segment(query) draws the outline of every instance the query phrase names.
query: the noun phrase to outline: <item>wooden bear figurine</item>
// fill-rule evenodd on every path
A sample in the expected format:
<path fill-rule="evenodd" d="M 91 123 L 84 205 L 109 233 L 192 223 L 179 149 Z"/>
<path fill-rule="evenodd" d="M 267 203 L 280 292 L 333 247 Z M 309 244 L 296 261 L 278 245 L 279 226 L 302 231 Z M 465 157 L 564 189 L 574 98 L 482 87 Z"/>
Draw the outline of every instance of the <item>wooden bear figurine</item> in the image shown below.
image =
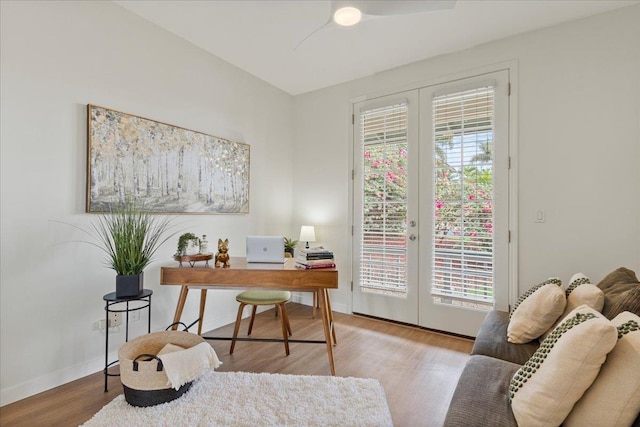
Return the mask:
<path fill-rule="evenodd" d="M 219 238 L 218 243 L 218 251 L 215 256 L 215 268 L 221 267 L 226 268 L 230 267 L 230 258 L 228 252 L 228 239 L 223 240 Z"/>

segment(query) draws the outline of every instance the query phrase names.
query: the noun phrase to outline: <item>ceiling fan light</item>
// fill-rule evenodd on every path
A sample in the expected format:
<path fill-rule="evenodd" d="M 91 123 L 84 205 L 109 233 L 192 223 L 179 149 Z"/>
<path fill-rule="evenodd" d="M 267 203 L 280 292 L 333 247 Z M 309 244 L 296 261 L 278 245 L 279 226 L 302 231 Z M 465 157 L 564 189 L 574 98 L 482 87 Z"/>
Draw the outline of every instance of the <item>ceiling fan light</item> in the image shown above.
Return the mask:
<path fill-rule="evenodd" d="M 362 19 L 362 14 L 360 10 L 354 7 L 344 7 L 337 10 L 336 11 L 333 16 L 333 20 L 338 24 L 344 26 L 351 26 L 357 24 Z"/>

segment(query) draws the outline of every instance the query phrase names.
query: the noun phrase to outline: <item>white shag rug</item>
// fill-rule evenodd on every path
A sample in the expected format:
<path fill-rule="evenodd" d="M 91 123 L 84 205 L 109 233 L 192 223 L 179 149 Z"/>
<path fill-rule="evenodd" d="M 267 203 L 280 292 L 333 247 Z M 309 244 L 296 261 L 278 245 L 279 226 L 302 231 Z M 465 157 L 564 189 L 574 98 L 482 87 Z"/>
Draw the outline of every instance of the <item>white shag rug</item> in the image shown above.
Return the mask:
<path fill-rule="evenodd" d="M 194 382 L 190 390 L 178 399 L 159 405 L 143 408 L 128 405 L 123 395 L 119 395 L 91 418 L 84 426 L 88 427 L 141 426 L 270 426 L 340 426 L 387 427 L 393 425 L 383 388 L 378 380 L 348 377 L 314 376 L 235 372 L 215 372 L 211 370 Z"/>

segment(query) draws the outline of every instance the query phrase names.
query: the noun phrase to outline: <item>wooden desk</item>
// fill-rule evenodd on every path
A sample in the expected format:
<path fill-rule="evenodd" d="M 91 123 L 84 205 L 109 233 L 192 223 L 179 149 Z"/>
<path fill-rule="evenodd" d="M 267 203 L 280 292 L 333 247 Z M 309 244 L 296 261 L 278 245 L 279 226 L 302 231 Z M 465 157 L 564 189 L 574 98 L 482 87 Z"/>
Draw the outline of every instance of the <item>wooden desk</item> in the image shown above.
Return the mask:
<path fill-rule="evenodd" d="M 202 322 L 206 300 L 207 290 L 211 288 L 222 289 L 238 289 L 253 288 L 277 290 L 285 290 L 301 292 L 312 292 L 317 295 L 322 318 L 322 322 L 325 335 L 325 341 L 288 340 L 291 342 L 326 343 L 327 351 L 332 375 L 336 375 L 332 348 L 336 341 L 333 326 L 333 317 L 328 289 L 338 289 L 338 271 L 334 269 L 299 269 L 295 267 L 295 260 L 291 259 L 282 264 L 247 263 L 245 258 L 231 257 L 230 268 L 215 268 L 211 266 L 197 267 L 161 267 L 160 285 L 181 285 L 181 290 L 174 317 L 174 322 L 179 322 L 181 317 L 188 293 L 191 288 L 201 289 L 198 334 L 202 333 Z"/>

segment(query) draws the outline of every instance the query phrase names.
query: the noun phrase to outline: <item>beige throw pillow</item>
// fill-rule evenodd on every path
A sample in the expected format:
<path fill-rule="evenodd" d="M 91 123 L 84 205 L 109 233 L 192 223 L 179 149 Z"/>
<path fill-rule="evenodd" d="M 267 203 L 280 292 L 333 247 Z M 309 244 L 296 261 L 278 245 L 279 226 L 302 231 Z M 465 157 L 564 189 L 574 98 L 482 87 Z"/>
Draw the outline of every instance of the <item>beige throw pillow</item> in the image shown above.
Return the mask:
<path fill-rule="evenodd" d="M 629 312 L 623 312 L 614 318 L 611 323 L 618 328 L 618 340 L 614 348 L 608 355 L 596 380 L 576 404 L 563 424 L 564 427 L 581 426 L 596 426 L 600 427 L 619 426 L 631 426 L 640 411 L 640 317 Z"/>
<path fill-rule="evenodd" d="M 563 314 L 567 314 L 580 306 L 585 304 L 597 311 L 601 313 L 604 303 L 604 295 L 603 291 L 593 284 L 589 283 L 585 283 L 575 288 L 567 297 L 567 305 Z"/>
<path fill-rule="evenodd" d="M 565 292 L 565 293 L 568 298 L 569 296 L 574 289 L 583 284 L 590 283 L 592 283 L 588 277 L 582 273 L 575 273 L 570 279 Z"/>
<path fill-rule="evenodd" d="M 617 342 L 617 328 L 598 312 L 585 305 L 571 312 L 563 322 L 541 343 L 540 347 L 534 354 L 515 374 L 510 385 L 509 392 L 513 413 L 519 426 L 556 427 L 562 424 L 574 405 L 595 379 L 608 354 Z"/>
<path fill-rule="evenodd" d="M 507 338 L 510 343 L 526 343 L 538 338 L 553 325 L 563 312 L 566 304 L 565 294 L 561 286 L 561 281 L 556 278 L 551 278 L 537 285 L 529 290 L 519 298 L 510 316 L 510 320 L 507 329 Z"/>
<path fill-rule="evenodd" d="M 565 293 L 567 299 L 565 308 L 562 314 L 549 330 L 544 333 L 540 339 L 544 340 L 553 330 L 568 314 L 581 305 L 585 304 L 601 313 L 604 303 L 604 292 L 595 285 L 590 282 L 590 279 L 581 273 L 576 273 L 570 280 Z"/>

